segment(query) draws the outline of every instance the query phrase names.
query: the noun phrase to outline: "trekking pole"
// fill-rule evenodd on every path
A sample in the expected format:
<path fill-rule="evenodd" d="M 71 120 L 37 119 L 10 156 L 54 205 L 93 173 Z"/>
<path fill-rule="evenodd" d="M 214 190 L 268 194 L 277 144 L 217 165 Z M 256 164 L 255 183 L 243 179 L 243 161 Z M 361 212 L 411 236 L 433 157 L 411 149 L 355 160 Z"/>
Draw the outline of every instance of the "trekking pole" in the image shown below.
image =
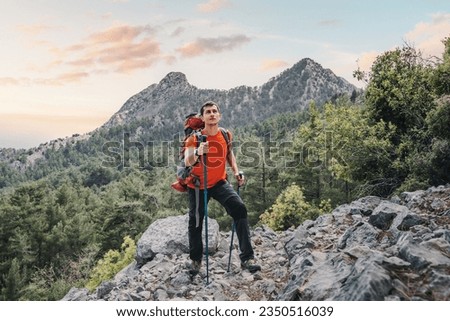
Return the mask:
<path fill-rule="evenodd" d="M 232 232 L 231 237 L 230 248 L 228 264 L 227 272 L 230 272 L 231 258 L 232 254 L 233 244 L 235 229 L 235 224 L 233 219 L 232 226 Z M 238 183 L 237 192 L 237 193 L 240 198 L 240 187 Z M 241 170 L 239 173 L 239 177 L 242 178 L 243 174 L 243 173 Z"/>
<path fill-rule="evenodd" d="M 202 157 L 203 164 L 204 180 L 204 206 L 205 228 L 205 238 L 206 248 L 205 252 L 206 258 L 206 284 L 209 284 L 209 254 L 208 233 L 208 216 L 207 205 L 208 201 L 207 198 L 208 193 L 207 188 L 207 163 L 206 154 L 204 153 Z M 201 138 L 201 142 L 206 142 L 207 136 L 202 134 Z"/>

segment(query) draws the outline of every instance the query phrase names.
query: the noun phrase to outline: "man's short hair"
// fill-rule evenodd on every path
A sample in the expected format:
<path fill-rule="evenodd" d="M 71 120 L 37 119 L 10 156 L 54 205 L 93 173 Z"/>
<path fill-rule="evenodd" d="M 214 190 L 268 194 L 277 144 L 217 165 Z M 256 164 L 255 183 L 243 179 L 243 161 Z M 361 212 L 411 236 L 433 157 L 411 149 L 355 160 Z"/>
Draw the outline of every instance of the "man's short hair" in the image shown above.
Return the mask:
<path fill-rule="evenodd" d="M 209 101 L 205 102 L 202 106 L 200 110 L 200 115 L 203 116 L 204 109 L 208 107 L 216 106 L 219 112 L 220 112 L 220 109 L 218 104 L 212 101 Z"/>

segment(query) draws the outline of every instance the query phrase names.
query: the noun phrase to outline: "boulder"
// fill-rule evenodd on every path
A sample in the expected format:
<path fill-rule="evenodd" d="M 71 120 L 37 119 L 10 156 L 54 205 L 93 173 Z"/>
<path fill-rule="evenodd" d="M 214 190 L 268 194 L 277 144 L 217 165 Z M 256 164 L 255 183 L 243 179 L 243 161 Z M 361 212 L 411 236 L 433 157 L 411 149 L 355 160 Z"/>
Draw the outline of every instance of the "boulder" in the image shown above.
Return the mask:
<path fill-rule="evenodd" d="M 136 263 L 139 268 L 147 262 L 152 260 L 156 254 L 173 255 L 178 255 L 184 253 L 189 253 L 188 224 L 189 218 L 187 214 L 180 216 L 173 216 L 157 220 L 149 226 L 137 243 Z M 210 254 L 214 254 L 217 249 L 219 241 L 219 226 L 216 220 L 212 219 L 208 219 L 208 249 Z M 203 228 L 203 239 L 205 232 L 205 228 Z"/>

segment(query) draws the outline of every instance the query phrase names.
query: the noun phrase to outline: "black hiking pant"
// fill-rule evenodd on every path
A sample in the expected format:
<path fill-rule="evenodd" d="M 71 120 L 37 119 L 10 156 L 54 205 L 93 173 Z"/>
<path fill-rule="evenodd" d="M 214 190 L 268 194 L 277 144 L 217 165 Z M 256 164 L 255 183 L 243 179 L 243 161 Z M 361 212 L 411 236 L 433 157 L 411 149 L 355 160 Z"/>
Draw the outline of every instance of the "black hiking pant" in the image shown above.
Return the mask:
<path fill-rule="evenodd" d="M 211 197 L 218 201 L 226 210 L 228 214 L 233 218 L 239 243 L 240 253 L 239 255 L 242 262 L 254 258 L 254 253 L 250 238 L 250 234 L 247 216 L 247 210 L 245 205 L 242 200 L 230 184 L 226 181 L 221 181 L 214 186 L 208 189 L 208 203 Z M 195 261 L 202 261 L 203 251 L 202 230 L 204 218 L 204 190 L 199 190 L 199 202 L 198 206 L 199 214 L 199 226 L 196 228 L 196 198 L 194 189 L 188 188 L 189 202 L 189 224 L 188 228 L 189 240 L 190 258 Z"/>

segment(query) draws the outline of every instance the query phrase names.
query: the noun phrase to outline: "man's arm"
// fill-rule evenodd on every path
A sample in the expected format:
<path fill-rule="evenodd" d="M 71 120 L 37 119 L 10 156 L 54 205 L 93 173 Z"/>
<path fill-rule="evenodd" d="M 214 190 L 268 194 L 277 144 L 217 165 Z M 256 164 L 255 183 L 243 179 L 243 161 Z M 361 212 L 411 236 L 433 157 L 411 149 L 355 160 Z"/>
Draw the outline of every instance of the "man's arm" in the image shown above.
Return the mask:
<path fill-rule="evenodd" d="M 234 175 L 236 176 L 239 172 L 235 156 L 232 150 L 231 149 L 227 155 L 227 161 L 232 170 Z"/>
<path fill-rule="evenodd" d="M 232 150 L 230 150 L 227 156 L 227 161 L 230 166 L 237 181 L 239 186 L 240 186 L 244 185 L 245 181 L 245 180 L 244 176 L 239 173 L 239 171 L 236 160 L 235 156 Z"/>
<path fill-rule="evenodd" d="M 195 154 L 196 148 L 194 147 L 187 147 L 185 151 L 185 165 L 186 167 L 193 166 L 197 161 L 199 157 L 196 153 Z"/>

